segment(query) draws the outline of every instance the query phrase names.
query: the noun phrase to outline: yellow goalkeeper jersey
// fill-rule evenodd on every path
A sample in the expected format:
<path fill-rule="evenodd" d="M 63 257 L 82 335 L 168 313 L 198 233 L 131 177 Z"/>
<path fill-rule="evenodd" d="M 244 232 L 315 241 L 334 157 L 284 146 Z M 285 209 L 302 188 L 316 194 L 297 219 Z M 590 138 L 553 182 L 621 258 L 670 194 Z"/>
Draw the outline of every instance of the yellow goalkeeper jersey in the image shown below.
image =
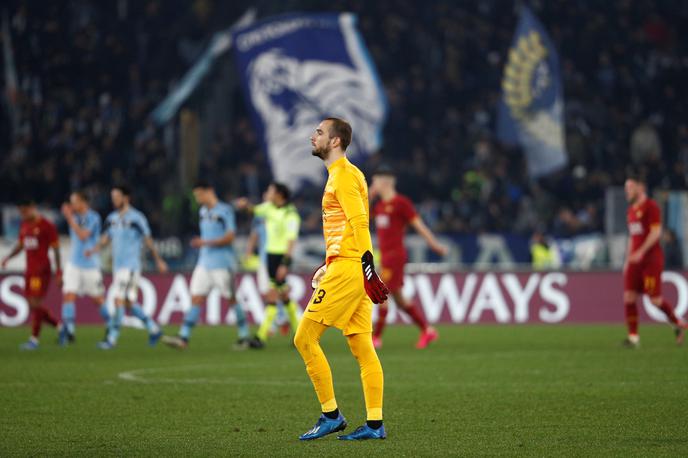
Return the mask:
<path fill-rule="evenodd" d="M 322 201 L 322 211 L 323 229 L 326 248 L 326 261 L 328 265 L 335 257 L 354 258 L 359 259 L 365 251 L 372 251 L 372 244 L 369 229 L 369 214 L 368 187 L 363 173 L 346 158 L 342 157 L 328 167 L 329 176 L 325 188 Z"/>

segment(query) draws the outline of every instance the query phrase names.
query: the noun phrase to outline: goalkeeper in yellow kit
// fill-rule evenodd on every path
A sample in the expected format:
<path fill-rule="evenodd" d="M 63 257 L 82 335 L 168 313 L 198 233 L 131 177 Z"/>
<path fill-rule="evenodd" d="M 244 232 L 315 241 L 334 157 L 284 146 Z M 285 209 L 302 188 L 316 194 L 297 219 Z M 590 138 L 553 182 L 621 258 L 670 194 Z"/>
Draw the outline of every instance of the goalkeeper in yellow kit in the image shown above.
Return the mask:
<path fill-rule="evenodd" d="M 320 123 L 312 137 L 313 155 L 321 158 L 327 167 L 329 175 L 322 200 L 322 214 L 326 253 L 326 264 L 315 272 L 312 283 L 314 291 L 296 332 L 294 343 L 303 359 L 321 405 L 322 414 L 313 428 L 301 436 L 300 440 L 311 440 L 345 429 L 348 423 L 339 411 L 335 397 L 331 370 L 320 345 L 320 337 L 329 326 L 341 329 L 347 340 L 352 353 L 359 363 L 367 413 L 367 422 L 350 434 L 338 437 L 343 440 L 384 439 L 386 435 L 382 420 L 383 388 L 383 371 L 372 342 L 372 304 L 385 302 L 388 291 L 374 270 L 369 222 L 368 188 L 363 173 L 347 159 L 345 151 L 351 141 L 352 131 L 349 123 L 337 118 L 327 118 Z"/>

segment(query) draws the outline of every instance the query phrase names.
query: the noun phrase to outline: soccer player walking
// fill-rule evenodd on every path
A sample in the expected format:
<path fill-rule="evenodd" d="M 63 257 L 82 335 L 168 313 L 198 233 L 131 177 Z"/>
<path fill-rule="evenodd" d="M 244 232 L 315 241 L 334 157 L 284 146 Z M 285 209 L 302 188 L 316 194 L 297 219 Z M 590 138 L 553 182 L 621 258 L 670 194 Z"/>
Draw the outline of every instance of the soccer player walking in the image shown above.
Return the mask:
<path fill-rule="evenodd" d="M 407 261 L 407 255 L 403 240 L 406 228 L 409 224 L 425 239 L 431 249 L 441 256 L 445 256 L 449 250 L 437 241 L 434 235 L 421 219 L 410 200 L 396 191 L 396 179 L 392 170 L 388 168 L 381 168 L 374 173 L 371 188 L 371 198 L 379 196 L 379 200 L 374 207 L 374 215 L 382 266 L 381 275 L 384 282 L 390 290 L 395 302 L 401 310 L 407 314 L 419 328 L 422 332 L 415 348 L 424 349 L 430 343 L 438 338 L 438 333 L 433 327 L 429 326 L 420 308 L 405 298 L 402 294 L 402 289 L 404 277 L 404 266 Z M 379 316 L 374 330 L 373 341 L 376 348 L 380 348 L 382 344 L 382 335 L 388 311 L 388 301 L 379 305 Z"/>
<path fill-rule="evenodd" d="M 40 214 L 33 201 L 25 200 L 18 204 L 21 221 L 17 245 L 13 249 L 2 261 L 2 268 L 5 268 L 9 260 L 24 250 L 26 251 L 25 286 L 24 294 L 31 310 L 32 330 L 30 340 L 19 347 L 24 350 L 34 350 L 38 348 L 42 322 L 46 322 L 56 328 L 60 323 L 43 304 L 51 279 L 51 265 L 48 253 L 52 247 L 56 263 L 55 276 L 59 284 L 61 280 L 61 265 L 57 232 L 55 225 Z"/>
<path fill-rule="evenodd" d="M 297 330 L 298 318 L 297 304 L 289 296 L 289 288 L 286 280 L 292 261 L 292 255 L 298 236 L 300 224 L 300 217 L 294 205 L 290 203 L 290 192 L 287 186 L 281 183 L 271 183 L 268 188 L 265 197 L 267 201 L 254 207 L 244 198 L 237 200 L 237 206 L 252 211 L 255 217 L 262 219 L 265 226 L 266 243 L 265 247 L 268 274 L 270 281 L 270 287 L 265 297 L 266 303 L 265 316 L 254 339 L 250 344 L 255 348 L 263 348 L 278 312 L 277 304 L 278 300 L 284 305 L 293 330 Z"/>
<path fill-rule="evenodd" d="M 76 313 L 75 302 L 78 295 L 85 295 L 90 297 L 99 308 L 100 314 L 107 326 L 110 318 L 105 301 L 103 280 L 100 268 L 100 259 L 98 255 L 86 256 L 86 252 L 97 244 L 101 234 L 101 219 L 97 212 L 90 208 L 86 194 L 80 190 L 71 193 L 69 202 L 62 205 L 61 211 L 69 227 L 71 243 L 71 251 L 69 260 L 64 269 L 63 283 L 62 326 L 58 342 L 63 346 L 74 341 Z"/>
<path fill-rule="evenodd" d="M 345 418 L 339 411 L 335 397 L 331 369 L 320 345 L 321 335 L 331 326 L 342 330 L 352 353 L 359 363 L 367 413 L 367 422 L 350 434 L 338 437 L 343 440 L 384 439 L 386 435 L 382 420 L 383 392 L 383 371 L 372 341 L 372 304 L 385 302 L 388 291 L 374 269 L 369 223 L 368 189 L 364 174 L 347 159 L 345 151 L 351 141 L 352 131 L 349 123 L 337 118 L 327 118 L 320 123 L 311 138 L 313 155 L 323 159 L 329 174 L 322 201 L 322 214 L 326 253 L 325 266 L 317 270 L 312 282 L 314 291 L 296 333 L 294 343 L 302 357 L 320 403 L 322 414 L 313 428 L 300 436 L 300 440 L 312 440 L 345 429 L 347 425 Z"/>
<path fill-rule="evenodd" d="M 237 261 L 232 244 L 235 238 L 236 226 L 234 210 L 230 205 L 219 200 L 213 186 L 204 181 L 200 181 L 193 186 L 194 198 L 200 206 L 199 215 L 200 237 L 194 237 L 191 241 L 191 246 L 200 250 L 196 266 L 193 272 L 190 285 L 192 305 L 186 313 L 178 336 L 165 336 L 162 341 L 172 347 L 183 349 L 188 346 L 192 329 L 200 317 L 201 309 L 212 289 L 217 287 L 222 298 L 228 299 L 236 314 L 238 330 L 238 339 L 235 349 L 246 349 L 249 344 L 249 329 L 244 310 L 236 300 L 235 283 L 235 273 L 237 269 Z"/>
<path fill-rule="evenodd" d="M 113 269 L 114 274 L 113 283 L 115 290 L 115 312 L 111 318 L 105 340 L 99 343 L 99 348 L 106 350 L 114 348 L 118 340 L 125 308 L 129 310 L 134 316 L 142 321 L 149 334 L 149 342 L 151 346 L 155 345 L 162 335 L 159 326 L 151 317 L 147 316 L 138 301 L 138 286 L 141 275 L 141 253 L 144 243 L 151 253 L 155 260 L 159 272 L 167 272 L 167 265 L 158 253 L 153 242 L 149 225 L 145 215 L 138 210 L 131 206 L 131 192 L 128 187 L 120 185 L 112 188 L 111 193 L 111 199 L 115 210 L 107 217 L 104 231 L 98 244 L 86 252 L 88 257 L 99 251 L 111 241 L 112 245 Z"/>
<path fill-rule="evenodd" d="M 624 292 L 623 297 L 628 335 L 622 344 L 629 348 L 639 347 L 637 298 L 642 294 L 648 295 L 652 304 L 663 312 L 674 329 L 677 345 L 683 342 L 686 324 L 676 316 L 672 307 L 662 296 L 661 287 L 661 276 L 664 266 L 664 255 L 659 241 L 661 237 L 662 229 L 660 209 L 656 202 L 647 196 L 645 180 L 640 173 L 630 173 L 625 183 L 625 194 L 628 202 L 627 219 L 629 234 L 627 257 L 623 270 L 624 280 Z"/>

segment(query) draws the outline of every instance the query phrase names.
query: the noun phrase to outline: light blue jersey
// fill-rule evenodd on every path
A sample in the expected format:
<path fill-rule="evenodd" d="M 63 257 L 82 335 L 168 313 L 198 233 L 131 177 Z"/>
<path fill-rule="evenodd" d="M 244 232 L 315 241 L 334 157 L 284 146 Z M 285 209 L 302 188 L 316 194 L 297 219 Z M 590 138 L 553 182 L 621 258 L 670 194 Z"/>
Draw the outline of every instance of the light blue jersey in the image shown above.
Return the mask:
<path fill-rule="evenodd" d="M 78 226 L 83 229 L 87 230 L 91 233 L 85 240 L 81 240 L 75 231 L 70 227 L 71 250 L 70 263 L 76 267 L 83 269 L 87 269 L 100 268 L 100 258 L 97 252 L 88 257 L 84 256 L 86 251 L 93 248 L 97 243 L 100 237 L 101 231 L 101 219 L 97 212 L 89 208 L 85 214 L 74 213 L 74 219 Z"/>
<path fill-rule="evenodd" d="M 221 238 L 229 231 L 236 232 L 236 225 L 234 211 L 230 205 L 219 201 L 212 209 L 205 206 L 200 208 L 199 213 L 200 236 L 202 240 L 209 240 Z M 234 270 L 236 267 L 236 260 L 234 250 L 231 244 L 222 246 L 201 246 L 197 265 L 209 269 L 229 269 Z"/>
<path fill-rule="evenodd" d="M 141 212 L 134 208 L 130 207 L 125 213 L 121 214 L 117 211 L 113 212 L 107 217 L 105 231 L 111 240 L 112 245 L 113 265 L 113 270 L 128 269 L 135 271 L 141 271 L 141 253 L 144 239 L 151 236 L 151 231 L 147 219 Z"/>

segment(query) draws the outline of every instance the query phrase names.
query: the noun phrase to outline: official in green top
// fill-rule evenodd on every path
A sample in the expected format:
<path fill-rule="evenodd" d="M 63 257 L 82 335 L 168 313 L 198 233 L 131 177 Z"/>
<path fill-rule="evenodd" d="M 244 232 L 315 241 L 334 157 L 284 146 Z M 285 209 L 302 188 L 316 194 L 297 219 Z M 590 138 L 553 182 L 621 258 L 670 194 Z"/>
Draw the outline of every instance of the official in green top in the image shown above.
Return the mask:
<path fill-rule="evenodd" d="M 246 198 L 238 199 L 235 203 L 236 207 L 252 211 L 255 217 L 262 218 L 265 226 L 267 262 L 268 273 L 270 280 L 270 288 L 265 297 L 266 306 L 264 319 L 252 343 L 255 348 L 262 348 L 265 344 L 269 331 L 278 312 L 277 302 L 281 301 L 287 312 L 292 330 L 297 329 L 298 325 L 297 305 L 289 296 L 289 289 L 286 278 L 292 263 L 292 255 L 299 231 L 301 220 L 296 208 L 290 201 L 290 192 L 288 186 L 275 182 L 270 184 L 265 194 L 266 201 L 253 207 Z"/>

